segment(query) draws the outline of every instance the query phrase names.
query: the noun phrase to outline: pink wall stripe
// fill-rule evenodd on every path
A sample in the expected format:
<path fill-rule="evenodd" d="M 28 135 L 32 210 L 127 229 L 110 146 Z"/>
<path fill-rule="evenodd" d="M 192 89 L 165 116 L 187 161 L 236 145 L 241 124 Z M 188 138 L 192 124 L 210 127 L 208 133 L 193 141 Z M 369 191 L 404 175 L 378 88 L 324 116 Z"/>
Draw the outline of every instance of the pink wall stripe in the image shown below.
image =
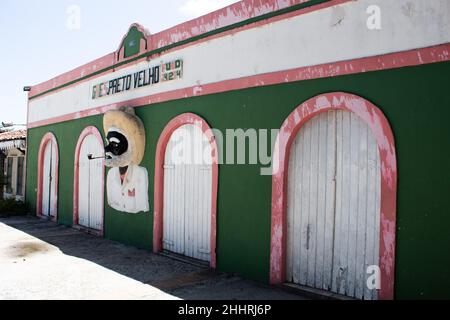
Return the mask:
<path fill-rule="evenodd" d="M 375 71 L 399 68 L 448 61 L 450 60 L 450 43 L 437 46 L 377 56 L 344 61 L 269 73 L 225 81 L 166 92 L 103 106 L 84 111 L 78 112 L 28 124 L 28 129 L 100 114 L 112 109 L 127 105 L 137 107 L 179 99 L 218 93 L 234 90 L 307 80 L 340 76 Z"/>
<path fill-rule="evenodd" d="M 148 45 L 147 52 L 155 50 L 196 36 L 259 16 L 292 6 L 310 1 L 311 0 L 244 0 L 224 8 L 190 21 L 186 22 L 174 27 L 147 37 Z M 121 48 L 118 48 L 117 51 L 113 52 L 93 61 L 45 82 L 33 86 L 29 94 L 30 98 L 68 83 L 74 81 L 98 71 L 112 66 L 118 62 L 117 58 Z M 136 26 L 140 31 L 145 33 L 145 29 L 140 25 L 134 22 L 131 27 Z M 345 2 L 350 0 L 332 0 L 327 6 L 341 2 Z M 322 6 L 313 9 L 316 10 L 322 8 Z M 269 23 L 269 19 L 263 23 Z M 146 53 L 143 50 L 141 54 Z M 133 56 L 127 60 L 134 58 Z M 203 39 L 200 41 L 207 41 Z"/>
<path fill-rule="evenodd" d="M 29 94 L 29 98 L 40 94 L 81 78 L 108 67 L 114 65 L 115 61 L 115 53 L 111 53 L 107 55 L 77 68 L 73 70 L 58 76 L 50 80 L 34 86 L 33 85 Z"/>
<path fill-rule="evenodd" d="M 310 1 L 311 0 L 244 0 L 224 8 L 198 18 L 184 23 L 156 34 L 151 37 L 152 49 L 156 49 L 185 40 L 224 27 L 269 13 Z"/>

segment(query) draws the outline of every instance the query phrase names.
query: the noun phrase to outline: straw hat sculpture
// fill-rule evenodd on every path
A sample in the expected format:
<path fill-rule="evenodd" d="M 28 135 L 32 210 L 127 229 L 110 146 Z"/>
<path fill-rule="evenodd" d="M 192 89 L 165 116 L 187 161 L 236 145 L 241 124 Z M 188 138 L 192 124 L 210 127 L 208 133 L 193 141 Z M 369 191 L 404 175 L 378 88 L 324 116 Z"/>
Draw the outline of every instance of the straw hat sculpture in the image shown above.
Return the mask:
<path fill-rule="evenodd" d="M 143 158 L 145 150 L 145 130 L 143 122 L 137 117 L 133 108 L 129 107 L 121 107 L 120 109 L 108 111 L 104 114 L 103 123 L 105 135 L 107 138 L 108 145 L 105 149 L 107 159 L 105 163 L 107 167 L 125 167 L 131 165 L 139 166 Z"/>

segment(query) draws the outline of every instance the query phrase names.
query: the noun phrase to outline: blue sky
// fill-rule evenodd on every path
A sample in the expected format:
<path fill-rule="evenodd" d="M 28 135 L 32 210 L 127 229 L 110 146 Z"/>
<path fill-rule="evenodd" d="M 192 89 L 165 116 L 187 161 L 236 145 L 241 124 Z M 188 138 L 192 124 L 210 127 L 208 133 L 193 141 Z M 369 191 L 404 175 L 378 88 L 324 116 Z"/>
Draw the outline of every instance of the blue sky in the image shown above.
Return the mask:
<path fill-rule="evenodd" d="M 130 0 L 126 1 L 110 0 L 41 0 L 37 1 L 23 0 L 0 0 L 0 37 L 1 41 L 0 52 L 0 122 L 12 122 L 23 125 L 26 121 L 27 94 L 22 91 L 23 86 L 37 84 L 100 57 L 117 49 L 119 43 L 131 23 L 138 22 L 148 29 L 152 34 L 236 2 L 236 0 L 170 0 L 166 1 L 146 0 Z M 68 27 L 75 11 L 67 12 L 72 8 L 80 8 L 80 29 Z"/>

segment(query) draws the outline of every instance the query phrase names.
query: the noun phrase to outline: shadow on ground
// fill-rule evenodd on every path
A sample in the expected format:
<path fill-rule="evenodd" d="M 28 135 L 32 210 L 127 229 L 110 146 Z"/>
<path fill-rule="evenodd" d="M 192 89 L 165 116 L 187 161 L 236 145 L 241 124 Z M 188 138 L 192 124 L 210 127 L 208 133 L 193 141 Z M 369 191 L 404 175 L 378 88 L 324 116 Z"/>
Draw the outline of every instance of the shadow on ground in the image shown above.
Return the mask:
<path fill-rule="evenodd" d="M 45 254 L 57 249 L 66 255 L 87 260 L 122 275 L 159 289 L 171 295 L 188 300 L 213 300 L 217 299 L 236 300 L 278 300 L 282 299 L 291 300 L 306 299 L 302 296 L 282 289 L 261 284 L 232 275 L 214 272 L 207 268 L 189 264 L 112 241 L 100 238 L 50 222 L 31 217 L 12 217 L 10 218 L 0 218 L 0 222 L 8 226 L 40 240 L 36 242 L 29 238 L 15 241 L 8 248 L 4 248 L 4 253 L 11 259 L 23 259 L 24 261 L 34 255 Z"/>

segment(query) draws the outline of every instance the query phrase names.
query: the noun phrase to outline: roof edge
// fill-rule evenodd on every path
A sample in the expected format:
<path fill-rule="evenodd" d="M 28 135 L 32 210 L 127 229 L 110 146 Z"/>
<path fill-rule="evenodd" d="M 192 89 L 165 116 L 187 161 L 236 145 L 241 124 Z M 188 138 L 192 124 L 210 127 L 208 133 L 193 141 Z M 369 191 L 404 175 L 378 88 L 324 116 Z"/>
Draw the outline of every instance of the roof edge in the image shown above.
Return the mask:
<path fill-rule="evenodd" d="M 137 23 L 133 23 L 128 29 L 129 32 L 133 27 L 137 27 L 145 36 L 149 44 L 148 48 L 142 53 L 150 52 L 188 40 L 214 31 L 223 28 L 287 8 L 309 2 L 314 2 L 314 0 L 243 0 L 223 8 L 180 24 L 152 35 L 144 27 Z M 119 62 L 118 57 L 127 32 L 122 38 L 119 46 L 117 50 L 49 80 L 33 86 L 29 94 L 29 99 L 38 96 L 62 86 L 100 72 L 105 69 L 111 68 Z M 131 57 L 120 61 L 122 63 L 132 62 L 136 57 Z"/>

